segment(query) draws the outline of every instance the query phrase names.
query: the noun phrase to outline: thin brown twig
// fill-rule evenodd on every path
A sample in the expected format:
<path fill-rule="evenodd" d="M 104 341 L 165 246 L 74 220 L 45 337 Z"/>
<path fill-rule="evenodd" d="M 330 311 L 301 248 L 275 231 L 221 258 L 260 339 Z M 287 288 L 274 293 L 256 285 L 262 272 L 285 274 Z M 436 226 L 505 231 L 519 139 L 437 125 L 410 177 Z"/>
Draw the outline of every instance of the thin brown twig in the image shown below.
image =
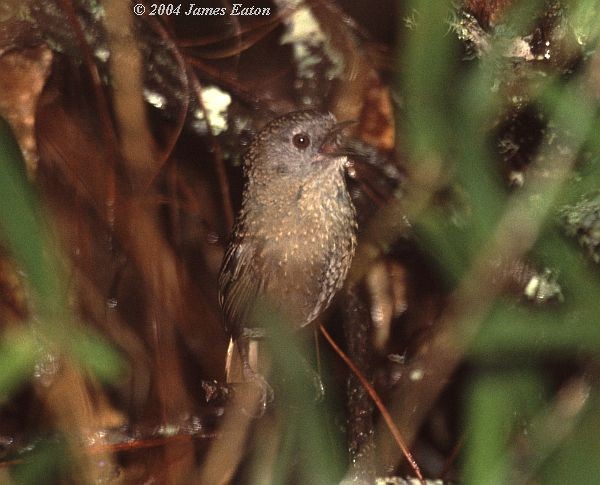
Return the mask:
<path fill-rule="evenodd" d="M 465 440 L 465 435 L 463 434 L 459 439 L 452 449 L 452 450 L 448 458 L 447 458 L 441 473 L 439 475 L 441 479 L 445 479 L 456 461 L 460 452 L 463 448 Z"/>
<path fill-rule="evenodd" d="M 219 35 L 208 36 L 198 39 L 179 39 L 177 42 L 180 47 L 201 47 L 229 40 L 235 36 L 228 34 L 217 34 Z M 245 28 L 241 28 L 239 33 L 242 35 L 262 28 L 266 26 L 270 26 L 272 24 L 278 24 L 279 22 L 285 15 L 280 13 L 272 18 L 268 18 L 268 20 L 260 20 Z"/>
<path fill-rule="evenodd" d="M 181 442 L 191 442 L 198 439 L 209 439 L 214 438 L 219 435 L 216 433 L 209 433 L 196 436 L 188 434 L 181 434 L 160 438 L 140 439 L 125 443 L 107 444 L 100 444 L 90 446 L 87 451 L 91 454 L 100 454 L 108 452 L 113 452 L 136 451 L 141 449 L 154 448 Z"/>
<path fill-rule="evenodd" d="M 166 147 L 158 157 L 157 167 L 155 173 L 151 178 L 144 192 L 148 191 L 161 171 L 171 154 L 182 132 L 186 120 L 190 102 L 190 85 L 187 64 L 177 45 L 160 22 L 154 20 L 153 23 L 161 38 L 171 50 L 175 58 L 180 69 L 182 83 L 183 85 L 182 90 L 184 94 L 183 105 L 178 116 L 176 128 Z"/>
<path fill-rule="evenodd" d="M 318 330 L 315 325 L 313 328 L 313 336 L 315 344 L 316 359 L 317 371 L 320 377 L 322 374 L 322 362 L 321 358 L 320 341 L 318 337 Z"/>
<path fill-rule="evenodd" d="M 267 111 L 274 115 L 277 113 L 270 108 L 266 106 L 266 102 L 247 91 L 233 77 L 226 74 L 221 70 L 215 68 L 204 62 L 189 55 L 185 55 L 186 61 L 192 66 L 200 70 L 202 75 L 218 85 L 222 87 L 235 96 L 238 100 L 255 109 L 259 109 Z"/>
<path fill-rule="evenodd" d="M 388 198 L 381 195 L 379 193 L 370 183 L 365 180 L 361 179 L 357 179 L 361 189 L 377 206 L 382 206 L 388 202 Z"/>
<path fill-rule="evenodd" d="M 109 166 L 114 167 L 120 157 L 118 146 L 118 140 L 111 117 L 108 99 L 104 91 L 99 71 L 94 59 L 90 48 L 87 42 L 73 4 L 71 0 L 59 0 L 59 6 L 66 16 L 73 29 L 91 78 L 100 120 L 102 134 L 106 144 L 107 155 Z M 117 189 L 117 182 L 115 176 L 114 170 L 110 170 L 107 179 L 106 217 L 111 231 L 114 225 L 115 213 L 115 204 Z"/>
<path fill-rule="evenodd" d="M 235 57 L 234 69 L 237 71 L 239 67 L 240 54 L 244 49 L 241 48 L 242 42 L 241 38 L 242 36 L 241 31 L 241 27 L 240 22 L 237 16 L 233 16 L 229 19 L 231 20 L 234 32 L 235 46 L 236 46 L 233 50 Z M 227 5 L 231 11 L 231 3 L 227 0 L 221 0 L 221 4 Z"/>
<path fill-rule="evenodd" d="M 403 439 L 399 430 L 395 424 L 390 414 L 383 403 L 377 392 L 364 375 L 354 364 L 351 360 L 336 343 L 321 323 L 319 326 L 321 332 L 328 342 L 359 380 L 379 410 L 386 423 L 388 428 L 422 485 L 427 485 L 418 465 Z"/>
<path fill-rule="evenodd" d="M 241 38 L 233 47 L 221 49 L 210 53 L 202 53 L 195 52 L 194 56 L 204 59 L 222 59 L 237 56 L 254 45 L 274 30 L 279 25 L 275 23 L 270 25 L 265 29 L 256 33 L 242 41 Z"/>

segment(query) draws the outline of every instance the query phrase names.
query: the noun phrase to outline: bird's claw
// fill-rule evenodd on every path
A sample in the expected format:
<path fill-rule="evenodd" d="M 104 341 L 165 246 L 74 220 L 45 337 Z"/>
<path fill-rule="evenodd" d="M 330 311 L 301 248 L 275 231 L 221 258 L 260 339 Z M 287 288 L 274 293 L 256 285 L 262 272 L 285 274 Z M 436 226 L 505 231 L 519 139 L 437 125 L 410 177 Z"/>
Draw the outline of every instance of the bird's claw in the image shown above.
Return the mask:
<path fill-rule="evenodd" d="M 244 378 L 246 382 L 256 387 L 259 393 L 258 403 L 254 412 L 249 411 L 245 408 L 242 408 L 242 412 L 248 416 L 258 419 L 264 415 L 268 406 L 274 399 L 274 392 L 272 387 L 262 375 L 254 370 L 249 366 L 244 366 Z"/>
<path fill-rule="evenodd" d="M 313 370 L 312 372 L 313 374 L 312 378 L 315 391 L 315 402 L 319 403 L 323 401 L 325 397 L 325 387 L 321 378 L 319 374 Z"/>

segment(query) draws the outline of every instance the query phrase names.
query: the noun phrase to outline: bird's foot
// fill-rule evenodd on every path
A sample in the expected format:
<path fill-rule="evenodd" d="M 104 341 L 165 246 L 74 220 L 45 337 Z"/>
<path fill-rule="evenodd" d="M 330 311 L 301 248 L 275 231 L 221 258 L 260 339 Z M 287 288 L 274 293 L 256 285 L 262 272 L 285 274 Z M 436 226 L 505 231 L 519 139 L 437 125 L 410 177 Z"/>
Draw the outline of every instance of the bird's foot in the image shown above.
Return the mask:
<path fill-rule="evenodd" d="M 310 371 L 312 375 L 312 382 L 315 389 L 315 399 L 314 397 L 315 402 L 322 402 L 325 397 L 325 387 L 319 373 L 311 368 Z"/>
<path fill-rule="evenodd" d="M 258 393 L 258 401 L 255 412 L 251 412 L 244 408 L 241 409 L 243 413 L 253 418 L 259 418 L 264 415 L 268 406 L 274 399 L 274 392 L 272 387 L 263 376 L 263 375 L 255 371 L 248 365 L 244 365 L 243 372 L 245 381 L 257 389 Z"/>

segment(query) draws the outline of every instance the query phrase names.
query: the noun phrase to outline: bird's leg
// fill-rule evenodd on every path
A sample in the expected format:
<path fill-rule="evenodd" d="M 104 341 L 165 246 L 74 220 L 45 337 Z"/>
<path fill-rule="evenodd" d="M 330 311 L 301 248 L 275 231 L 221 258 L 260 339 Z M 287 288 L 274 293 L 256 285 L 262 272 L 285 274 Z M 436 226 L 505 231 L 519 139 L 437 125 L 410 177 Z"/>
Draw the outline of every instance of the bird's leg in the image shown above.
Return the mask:
<path fill-rule="evenodd" d="M 274 390 L 261 373 L 256 370 L 259 361 L 258 356 L 259 349 L 258 348 L 260 341 L 264 336 L 264 331 L 256 329 L 244 329 L 244 331 L 237 341 L 238 351 L 241 359 L 242 369 L 242 374 L 245 382 L 252 384 L 258 389 L 259 393 L 258 412 L 254 417 L 261 417 L 265 412 L 268 404 L 274 400 Z"/>
<path fill-rule="evenodd" d="M 313 335 L 315 352 L 316 364 L 316 370 L 313 371 L 315 375 L 313 381 L 316 391 L 315 401 L 320 402 L 324 400 L 325 394 L 325 387 L 321 378 L 322 373 L 321 358 L 319 335 L 319 331 L 318 328 L 321 322 L 316 322 L 313 326 Z"/>
<path fill-rule="evenodd" d="M 324 399 L 325 395 L 325 388 L 322 380 L 319 371 L 314 369 L 310 362 L 304 358 L 302 358 L 301 361 L 303 363 L 304 371 L 311 381 L 314 387 L 315 391 L 315 401 L 320 402 Z"/>

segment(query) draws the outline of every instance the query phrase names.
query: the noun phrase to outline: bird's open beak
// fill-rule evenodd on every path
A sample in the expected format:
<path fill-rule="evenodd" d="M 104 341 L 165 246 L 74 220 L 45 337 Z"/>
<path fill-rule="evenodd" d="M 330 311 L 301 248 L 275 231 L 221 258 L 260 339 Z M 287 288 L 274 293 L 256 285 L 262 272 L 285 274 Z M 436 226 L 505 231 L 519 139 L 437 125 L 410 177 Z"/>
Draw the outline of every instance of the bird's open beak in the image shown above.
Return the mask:
<path fill-rule="evenodd" d="M 332 128 L 328 133 L 325 139 L 319 148 L 319 152 L 325 155 L 332 156 L 343 156 L 344 152 L 339 145 L 339 136 L 342 131 L 348 127 L 357 123 L 357 121 L 349 120 L 350 121 L 345 121 L 335 124 Z"/>

